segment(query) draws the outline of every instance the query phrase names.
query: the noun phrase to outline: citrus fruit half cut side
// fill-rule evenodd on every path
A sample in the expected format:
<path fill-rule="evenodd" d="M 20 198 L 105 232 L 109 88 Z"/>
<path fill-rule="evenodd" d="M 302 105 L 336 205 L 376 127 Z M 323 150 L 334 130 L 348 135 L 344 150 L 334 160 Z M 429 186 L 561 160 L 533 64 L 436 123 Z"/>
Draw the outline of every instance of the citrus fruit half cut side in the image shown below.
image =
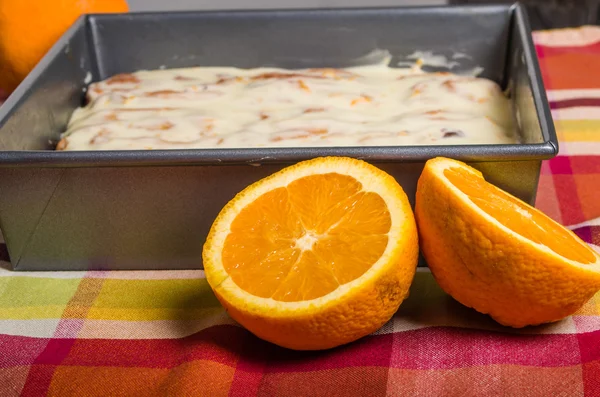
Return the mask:
<path fill-rule="evenodd" d="M 376 330 L 390 319 L 406 296 L 416 269 L 418 250 L 416 224 L 407 196 L 392 176 L 363 161 L 340 157 L 327 157 L 302 162 L 284 169 L 246 188 L 225 206 L 213 224 L 203 250 L 203 258 L 206 277 L 216 295 L 233 319 L 261 338 L 285 347 L 304 350 L 323 349 L 351 342 Z"/>
<path fill-rule="evenodd" d="M 600 289 L 600 256 L 574 234 L 541 212 L 484 180 L 480 172 L 461 162 L 444 158 L 436 158 L 427 162 L 418 183 L 415 212 L 418 225 L 422 252 L 436 280 L 443 289 L 461 303 L 489 315 L 501 324 L 516 327 L 552 322 L 574 313 Z"/>

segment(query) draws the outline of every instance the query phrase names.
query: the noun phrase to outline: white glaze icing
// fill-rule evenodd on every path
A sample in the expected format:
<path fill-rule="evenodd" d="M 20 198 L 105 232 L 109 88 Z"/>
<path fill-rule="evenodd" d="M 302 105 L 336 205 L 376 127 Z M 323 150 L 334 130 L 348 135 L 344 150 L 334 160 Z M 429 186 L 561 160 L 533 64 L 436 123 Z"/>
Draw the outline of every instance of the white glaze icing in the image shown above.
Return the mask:
<path fill-rule="evenodd" d="M 510 109 L 510 103 L 497 84 L 487 79 L 443 73 L 426 73 L 417 68 L 390 68 L 386 64 L 338 69 L 289 70 L 270 68 L 242 69 L 223 67 L 204 67 L 136 72 L 132 74 L 118 75 L 104 81 L 91 84 L 88 90 L 88 104 L 74 112 L 57 150 L 98 150 L 208 148 L 429 145 L 448 144 L 496 144 L 517 142 Z"/>

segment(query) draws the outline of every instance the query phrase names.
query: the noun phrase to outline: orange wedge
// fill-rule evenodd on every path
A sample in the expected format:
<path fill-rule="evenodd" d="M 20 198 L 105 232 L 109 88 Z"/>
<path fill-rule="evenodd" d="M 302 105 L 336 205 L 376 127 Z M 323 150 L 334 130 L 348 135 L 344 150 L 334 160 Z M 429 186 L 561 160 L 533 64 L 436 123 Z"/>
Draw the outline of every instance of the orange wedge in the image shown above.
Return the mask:
<path fill-rule="evenodd" d="M 461 162 L 444 158 L 436 158 L 427 162 L 418 184 L 415 210 L 422 252 L 436 280 L 445 291 L 461 303 L 490 316 L 503 325 L 519 327 L 556 321 L 574 313 L 600 289 L 600 256 L 574 234 L 534 208 L 485 181 L 481 173 Z"/>
<path fill-rule="evenodd" d="M 329 157 L 305 161 L 284 169 L 246 188 L 225 206 L 213 224 L 203 250 L 204 267 L 208 282 L 230 316 L 260 338 L 288 348 L 302 350 L 326 349 L 353 341 L 378 329 L 391 318 L 407 295 L 416 269 L 418 250 L 416 225 L 410 205 L 404 191 L 390 175 L 362 161 L 348 158 Z"/>

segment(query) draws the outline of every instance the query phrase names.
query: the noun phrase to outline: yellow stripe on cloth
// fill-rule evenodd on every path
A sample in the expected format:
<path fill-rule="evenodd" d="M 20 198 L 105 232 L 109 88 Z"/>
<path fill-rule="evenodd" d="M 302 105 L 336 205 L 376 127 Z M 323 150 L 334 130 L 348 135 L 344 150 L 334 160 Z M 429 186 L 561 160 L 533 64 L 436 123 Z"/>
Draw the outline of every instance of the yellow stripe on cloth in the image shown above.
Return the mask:
<path fill-rule="evenodd" d="M 555 124 L 559 141 L 564 142 L 600 142 L 600 120 L 556 120 Z"/>

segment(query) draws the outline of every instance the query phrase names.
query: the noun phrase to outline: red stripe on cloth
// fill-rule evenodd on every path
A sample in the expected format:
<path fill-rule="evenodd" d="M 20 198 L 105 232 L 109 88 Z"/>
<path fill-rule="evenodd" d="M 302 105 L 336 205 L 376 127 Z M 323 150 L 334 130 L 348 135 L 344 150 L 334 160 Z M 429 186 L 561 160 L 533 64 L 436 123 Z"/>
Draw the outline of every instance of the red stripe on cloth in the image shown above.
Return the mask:
<path fill-rule="evenodd" d="M 43 364 L 58 365 L 62 363 L 64 359 L 68 356 L 73 346 L 76 342 L 75 339 L 51 339 L 44 350 L 37 358 L 34 362 L 34 364 Z"/>
<path fill-rule="evenodd" d="M 593 237 L 592 228 L 590 227 L 580 227 L 582 228 L 577 228 L 572 230 L 576 235 L 584 241 L 588 243 L 593 243 L 592 239 Z M 598 229 L 600 230 L 600 226 Z"/>
<path fill-rule="evenodd" d="M 418 394 L 394 394 L 387 391 L 389 368 L 383 367 L 362 367 L 340 368 L 306 372 L 266 373 L 257 396 L 300 396 L 323 397 L 343 397 L 354 396 L 383 397 L 387 395 L 399 395 L 414 396 Z"/>
<path fill-rule="evenodd" d="M 600 397 L 600 360 L 592 362 L 583 364 L 582 371 L 582 376 L 584 384 L 584 393 L 586 397 Z"/>
<path fill-rule="evenodd" d="M 586 226 L 577 228 L 571 230 L 584 241 L 588 243 L 594 244 L 600 246 L 600 226 Z"/>
<path fill-rule="evenodd" d="M 553 175 L 559 174 L 563 174 L 572 175 L 573 171 L 571 165 L 571 157 L 565 156 L 557 156 L 549 161 L 551 171 Z"/>
<path fill-rule="evenodd" d="M 575 107 L 600 107 L 600 98 L 579 98 L 577 99 L 573 99 L 549 102 L 550 108 L 553 109 L 559 109 Z"/>
<path fill-rule="evenodd" d="M 354 343 L 331 350 L 316 352 L 293 351 L 276 346 L 257 338 L 242 328 L 235 326 L 223 325 L 209 328 L 189 337 L 176 340 L 126 340 L 84 339 L 76 340 L 67 358 L 63 361 L 63 365 L 128 367 L 171 368 L 183 362 L 202 359 L 215 361 L 234 367 L 248 373 L 260 373 L 262 367 L 266 362 L 265 372 L 290 372 L 309 371 L 345 367 L 376 366 L 385 367 L 389 366 L 393 338 L 391 334 L 366 337 Z"/>
<path fill-rule="evenodd" d="M 384 389 L 380 393 L 366 395 L 384 395 L 391 355 L 393 338 L 391 334 L 366 337 L 348 345 L 329 350 L 313 352 L 293 351 L 279 347 L 255 338 L 249 332 L 239 336 L 247 347 L 244 352 L 238 352 L 240 359 L 231 386 L 229 396 L 282 395 L 306 395 L 305 391 L 310 390 L 310 395 L 350 395 L 351 391 L 357 392 L 366 388 L 374 393 L 373 381 Z M 344 385 L 335 384 L 340 381 L 337 377 L 351 376 L 352 381 L 346 380 Z M 367 373 L 378 373 L 376 380 Z M 322 379 L 333 377 L 328 383 Z"/>
<path fill-rule="evenodd" d="M 573 156 L 569 157 L 570 164 L 574 174 L 600 174 L 600 155 L 595 156 Z M 598 138 L 600 141 L 600 131 L 598 131 Z M 600 194 L 599 197 L 600 200 Z"/>
<path fill-rule="evenodd" d="M 576 335 L 532 335 L 504 334 L 492 332 L 445 327 L 438 327 L 398 333 L 394 334 L 395 342 L 398 352 L 392 359 L 391 367 L 411 369 L 445 369 L 494 364 L 511 364 L 552 367 L 556 366 L 575 365 L 580 362 L 579 347 Z"/>
<path fill-rule="evenodd" d="M 256 396 L 259 392 L 264 373 L 264 365 L 259 365 L 251 368 L 244 366 L 236 368 L 229 392 L 229 396 L 241 397 L 252 396 Z"/>
<path fill-rule="evenodd" d="M 239 351 L 244 349 L 243 344 L 243 338 L 239 337 L 241 331 L 246 332 L 235 326 L 214 326 L 191 336 L 180 339 L 163 339 L 137 340 L 83 339 L 76 340 L 70 353 L 63 363 L 65 365 L 162 368 L 172 368 L 184 362 L 195 360 L 209 360 L 231 366 L 236 366 Z"/>
<path fill-rule="evenodd" d="M 0 334 L 0 368 L 4 368 L 28 365 L 32 364 L 35 360 L 44 350 L 50 339 L 42 338 L 37 338 L 18 336 L 4 335 Z"/>
<path fill-rule="evenodd" d="M 237 364 L 230 388 L 229 392 L 229 396 L 238 396 L 242 397 L 249 396 L 255 396 L 258 394 L 265 369 L 267 352 L 274 350 L 276 348 L 257 338 L 249 332 L 239 329 L 235 338 L 241 341 L 245 348 L 244 352 L 238 351 L 237 354 L 242 353 Z"/>
<path fill-rule="evenodd" d="M 309 352 L 297 351 L 291 351 L 281 348 L 275 348 L 267 354 L 268 362 L 265 372 L 269 373 L 314 371 L 348 367 L 388 367 L 390 364 L 393 340 L 393 334 L 366 336 L 355 342 L 329 350 Z"/>
<path fill-rule="evenodd" d="M 58 366 L 54 365 L 45 365 L 33 365 L 30 370 L 21 393 L 21 397 L 33 397 L 46 396 L 52 380 L 52 378 Z"/>
<path fill-rule="evenodd" d="M 69 354 L 75 342 L 75 339 L 54 339 L 49 341 L 46 347 L 34 362 L 31 368 L 22 392 L 22 396 L 35 396 L 46 395 L 50 385 L 54 372 Z"/>
<path fill-rule="evenodd" d="M 581 353 L 581 359 L 582 363 L 585 363 L 600 360 L 600 343 L 597 342 L 600 341 L 600 331 L 590 332 L 577 334 L 577 338 L 579 345 L 579 349 Z"/>
<path fill-rule="evenodd" d="M 600 331 L 595 331 L 593 332 L 582 333 L 577 335 L 581 357 L 581 360 L 583 364 L 582 373 L 585 395 L 588 396 L 600 396 Z"/>
<path fill-rule="evenodd" d="M 550 166 L 553 173 L 553 179 L 557 197 L 560 207 L 563 224 L 573 224 L 582 222 L 586 220 L 582 209 L 577 187 L 574 177 L 569 157 L 563 156 L 558 156 L 550 160 Z"/>
<path fill-rule="evenodd" d="M 590 230 L 591 234 L 589 243 L 596 244 L 594 245 L 600 246 L 600 227 L 596 226 L 592 227 L 590 227 Z"/>

